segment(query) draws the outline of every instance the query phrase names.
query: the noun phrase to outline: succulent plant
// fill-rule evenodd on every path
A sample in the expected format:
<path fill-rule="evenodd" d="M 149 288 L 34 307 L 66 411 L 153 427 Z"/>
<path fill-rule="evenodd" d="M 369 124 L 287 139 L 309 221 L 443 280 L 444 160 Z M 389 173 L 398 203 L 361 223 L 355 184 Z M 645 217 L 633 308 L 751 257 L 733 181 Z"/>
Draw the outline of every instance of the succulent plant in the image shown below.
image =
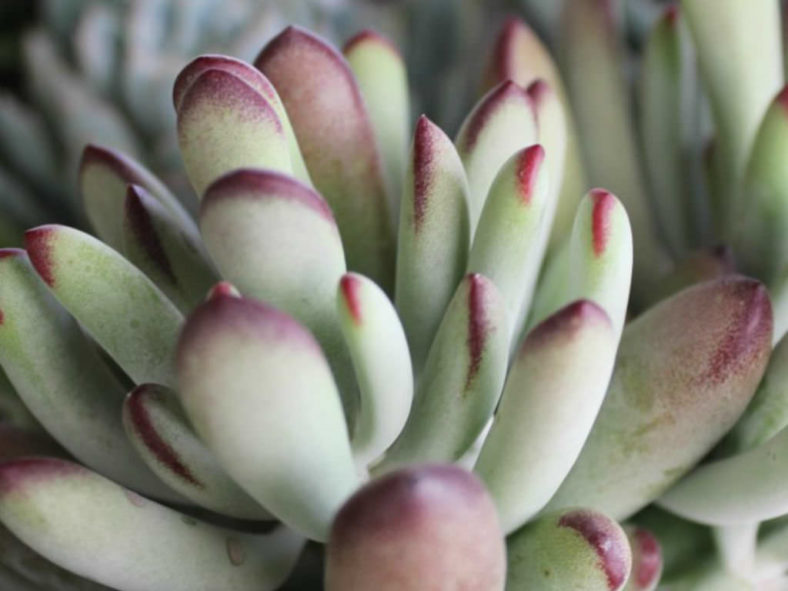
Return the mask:
<path fill-rule="evenodd" d="M 410 132 L 410 93 L 404 60 L 390 40 L 366 30 L 338 50 L 310 31 L 290 26 L 270 41 L 251 63 L 215 53 L 196 57 L 179 72 L 172 90 L 180 155 L 199 203 L 197 219 L 151 171 L 114 147 L 88 145 L 81 155 L 78 189 L 95 235 L 53 223 L 26 231 L 23 249 L 0 249 L 0 363 L 8 377 L 0 401 L 9 426 L 0 432 L 0 519 L 8 549 L 0 553 L 0 578 L 10 588 L 161 590 L 315 588 L 321 579 L 329 591 L 416 589 L 654 590 L 664 572 L 671 589 L 761 588 L 785 584 L 788 500 L 782 466 L 786 438 L 784 229 L 782 53 L 777 1 L 686 0 L 655 23 L 641 63 L 638 125 L 632 117 L 612 4 L 601 0 L 571 0 L 564 11 L 560 43 L 562 74 L 537 36 L 521 20 L 507 20 L 492 50 L 483 94 L 453 139 L 424 115 Z M 708 113 L 691 68 L 696 59 L 713 118 L 688 126 L 691 106 Z M 716 130 L 715 150 L 704 154 L 708 129 Z M 725 48 L 715 41 L 720 29 L 730 32 Z M 37 563 L 38 581 L 20 564 Z"/>

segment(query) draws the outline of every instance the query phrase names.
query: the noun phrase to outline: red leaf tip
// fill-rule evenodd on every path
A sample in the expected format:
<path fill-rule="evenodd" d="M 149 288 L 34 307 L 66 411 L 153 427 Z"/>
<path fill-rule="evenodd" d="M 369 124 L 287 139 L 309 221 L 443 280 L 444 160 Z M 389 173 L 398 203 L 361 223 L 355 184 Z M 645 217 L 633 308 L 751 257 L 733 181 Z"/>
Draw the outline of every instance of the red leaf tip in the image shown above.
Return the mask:
<path fill-rule="evenodd" d="M 25 246 L 32 264 L 35 269 L 41 278 L 51 287 L 55 285 L 54 263 L 52 259 L 52 241 L 59 226 L 55 225 L 44 225 L 28 230 L 25 234 Z"/>
<path fill-rule="evenodd" d="M 359 326 L 362 322 L 362 307 L 360 297 L 361 281 L 357 275 L 350 273 L 346 273 L 340 280 L 340 289 L 347 308 L 355 324 Z"/>
<path fill-rule="evenodd" d="M 527 205 L 531 203 L 536 186 L 539 174 L 542 168 L 545 156 L 545 151 L 541 145 L 537 144 L 526 148 L 521 151 L 517 158 L 516 171 L 516 180 L 518 193 L 523 204 Z"/>
<path fill-rule="evenodd" d="M 423 114 L 418 119 L 414 136 L 413 153 L 413 176 L 414 180 L 413 195 L 413 221 L 416 234 L 420 230 L 426 214 L 428 193 L 433 178 L 434 146 L 435 142 L 434 135 L 436 126 Z"/>
<path fill-rule="evenodd" d="M 611 214 L 615 206 L 617 200 L 611 193 L 603 189 L 593 189 L 589 195 L 593 202 L 592 221 L 592 236 L 594 252 L 596 256 L 601 256 L 605 252 L 612 228 L 611 219 Z"/>
<path fill-rule="evenodd" d="M 206 297 L 206 301 L 208 301 L 223 297 L 233 297 L 237 298 L 241 297 L 240 293 L 234 285 L 227 281 L 220 281 L 210 289 Z"/>
<path fill-rule="evenodd" d="M 629 574 L 631 557 L 628 551 L 628 543 L 612 520 L 599 513 L 586 510 L 569 511 L 559 519 L 558 526 L 575 530 L 578 534 L 584 538 L 597 554 L 600 566 L 606 575 L 609 590 L 613 591 L 621 588 Z"/>
<path fill-rule="evenodd" d="M 633 547 L 634 562 L 632 575 L 635 583 L 639 589 L 650 589 L 660 573 L 662 564 L 662 553 L 660 545 L 655 536 L 650 532 L 641 528 L 637 528 L 632 535 L 631 540 Z"/>

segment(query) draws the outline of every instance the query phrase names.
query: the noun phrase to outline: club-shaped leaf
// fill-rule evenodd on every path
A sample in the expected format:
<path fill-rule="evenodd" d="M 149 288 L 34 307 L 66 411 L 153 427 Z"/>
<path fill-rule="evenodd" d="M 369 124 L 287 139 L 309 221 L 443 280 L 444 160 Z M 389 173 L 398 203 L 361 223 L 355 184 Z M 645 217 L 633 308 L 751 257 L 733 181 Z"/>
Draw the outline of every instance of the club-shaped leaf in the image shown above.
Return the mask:
<path fill-rule="evenodd" d="M 413 141 L 401 209 L 396 270 L 395 303 L 407 335 L 415 373 L 420 373 L 444 312 L 465 270 L 469 245 L 468 188 L 463 166 L 450 139 L 424 115 L 418 121 Z"/>
<path fill-rule="evenodd" d="M 471 232 L 472 236 L 480 218 L 489 190 L 500 168 L 514 153 L 537 142 L 537 127 L 531 99 L 525 89 L 510 81 L 505 81 L 488 92 L 477 104 L 464 121 L 455 142 L 467 174 L 470 192 L 469 209 Z"/>
<path fill-rule="evenodd" d="M 249 494 L 280 520 L 313 539 L 324 541 L 335 512 L 356 487 L 358 482 L 339 395 L 328 365 L 315 339 L 291 317 L 257 301 L 235 297 L 217 296 L 201 305 L 188 319 L 179 341 L 177 360 L 180 398 L 192 425 L 229 475 Z"/>
<path fill-rule="evenodd" d="M 460 283 L 448 307 L 429 352 L 425 367 L 417 387 L 410 415 L 402 433 L 387 454 L 379 468 L 386 471 L 398 465 L 422 461 L 455 461 L 472 445 L 492 415 L 501 393 L 508 359 L 509 331 L 505 301 L 493 283 L 481 274 L 469 274 Z"/>
<path fill-rule="evenodd" d="M 788 263 L 788 242 L 785 237 L 788 230 L 788 176 L 784 169 L 785 156 L 788 151 L 788 87 L 784 87 L 769 107 L 755 136 L 752 151 L 745 174 L 742 203 L 737 204 L 735 235 L 736 252 L 745 270 L 768 283 L 775 281 Z"/>
<path fill-rule="evenodd" d="M 577 0 L 565 4 L 562 28 L 562 60 L 565 66 L 566 84 L 571 95 L 590 184 L 610 190 L 621 198 L 631 222 L 634 240 L 634 284 L 638 290 L 648 291 L 655 275 L 663 274 L 668 264 L 668 259 L 656 235 L 644 183 L 636 156 L 638 152 L 623 74 L 620 44 L 616 27 L 614 5 L 604 0 Z"/>
<path fill-rule="evenodd" d="M 358 82 L 359 90 L 364 100 L 377 141 L 389 200 L 389 209 L 393 222 L 399 219 L 400 200 L 402 193 L 402 180 L 406 166 L 405 162 L 409 139 L 410 107 L 407 73 L 402 55 L 390 41 L 373 31 L 365 29 L 349 40 L 343 48 L 343 53 Z"/>
<path fill-rule="evenodd" d="M 541 78 L 555 93 L 561 104 L 566 131 L 566 153 L 562 168 L 562 175 L 560 183 L 553 183 L 556 191 L 560 190 L 550 242 L 552 250 L 562 242 L 564 236 L 570 232 L 578 202 L 587 186 L 575 126 L 570 107 L 559 72 L 549 52 L 537 35 L 521 19 L 510 17 L 504 24 L 496 40 L 492 57 L 486 74 L 486 86 L 491 87 L 506 80 L 511 80 L 523 87 L 527 88 Z M 553 159 L 552 152 L 548 149 L 548 157 Z"/>
<path fill-rule="evenodd" d="M 205 293 L 216 280 L 215 274 L 207 260 L 202 242 L 190 234 L 183 231 L 166 209 L 141 186 L 130 185 L 127 190 L 124 206 L 122 224 L 122 251 L 128 260 L 147 275 L 183 313 L 190 311 L 203 297 Z"/>
<path fill-rule="evenodd" d="M 618 518 L 625 518 L 659 496 L 692 468 L 733 425 L 750 400 L 764 371 L 771 346 L 772 314 L 765 288 L 757 281 L 733 276 L 687 289 L 646 312 L 625 328 L 612 381 L 596 422 L 583 450 L 566 479 L 548 506 L 548 510 L 580 505 L 596 508 Z"/>
<path fill-rule="evenodd" d="M 352 366 L 336 315 L 336 290 L 340 278 L 346 270 L 340 235 L 329 206 L 315 191 L 291 177 L 267 170 L 241 169 L 226 174 L 211 185 L 205 193 L 200 216 L 200 226 L 208 249 L 222 274 L 247 296 L 262 300 L 292 315 L 311 330 L 319 341 L 331 363 L 339 384 L 347 415 L 351 421 L 355 415 L 356 383 Z"/>
<path fill-rule="evenodd" d="M 494 505 L 479 480 L 461 468 L 448 465 L 426 465 L 388 474 L 368 484 L 347 501 L 336 517 L 327 546 L 325 585 L 326 591 L 399 591 L 405 589 L 476 589 L 488 591 L 503 591 L 505 575 L 505 548 Z"/>
<path fill-rule="evenodd" d="M 568 303 L 580 299 L 588 299 L 602 307 L 609 316 L 616 333 L 620 334 L 624 324 L 629 296 L 633 257 L 632 234 L 627 214 L 619 200 L 605 189 L 593 189 L 583 199 L 579 205 L 569 242 L 562 250 L 557 251 L 543 273 L 531 315 L 530 324 L 534 325 Z"/>
<path fill-rule="evenodd" d="M 29 230 L 26 234 L 26 246 L 33 266 L 58 300 L 130 377 L 136 383 L 152 382 L 174 387 L 173 354 L 176 340 L 184 319 L 174 305 L 144 274 L 111 248 L 84 232 L 60 225 L 46 225 Z"/>
<path fill-rule="evenodd" d="M 210 54 L 197 57 L 182 70 L 176 79 L 173 88 L 173 101 L 176 111 L 180 108 L 180 104 L 191 85 L 205 71 L 214 69 L 223 71 L 233 75 L 244 81 L 263 95 L 273 109 L 282 125 L 288 143 L 291 166 L 293 173 L 298 179 L 307 184 L 311 182 L 293 130 L 283 105 L 276 90 L 267 78 L 257 69 L 244 61 L 225 55 Z"/>
<path fill-rule="evenodd" d="M 96 470 L 143 493 L 171 500 L 179 499 L 147 469 L 123 435 L 120 418 L 124 389 L 100 358 L 95 348 L 81 332 L 78 325 L 56 301 L 33 269 L 23 250 L 1 249 L 0 255 L 0 362 L 18 394 L 36 418 L 58 442 L 76 458 Z"/>
<path fill-rule="evenodd" d="M 348 273 L 340 279 L 337 297 L 337 305 L 341 327 L 353 361 L 360 388 L 359 412 L 351 440 L 356 461 L 363 466 L 378 458 L 390 446 L 400 433 L 407 419 L 412 404 L 414 380 L 406 338 L 395 309 L 385 293 L 369 279 L 354 273 Z"/>
<path fill-rule="evenodd" d="M 764 0 L 754 4 L 746 0 L 683 0 L 681 6 L 695 46 L 701 76 L 709 98 L 717 133 L 716 157 L 719 176 L 718 185 L 723 194 L 722 225 L 739 223 L 735 216 L 738 206 L 735 202 L 759 123 L 770 101 L 783 85 L 783 78 L 779 2 L 775 0 Z"/>
<path fill-rule="evenodd" d="M 294 129 L 311 177 L 316 187 L 329 203 L 336 217 L 342 236 L 349 268 L 370 277 L 387 291 L 392 290 L 395 249 L 392 218 L 386 199 L 383 166 L 375 138 L 375 132 L 356 81 L 346 61 L 339 52 L 322 39 L 300 28 L 288 27 L 265 47 L 254 63 L 271 81 L 279 92 Z"/>
<path fill-rule="evenodd" d="M 531 331 L 513 361 L 499 407 L 475 468 L 496 502 L 504 531 L 512 532 L 524 524 L 545 506 L 566 476 L 580 452 L 597 415 L 609 383 L 616 354 L 618 335 L 609 318 L 601 308 L 585 299 L 566 306 Z"/>
<path fill-rule="evenodd" d="M 76 464 L 49 458 L 27 458 L 0 464 L 0 520 L 25 543 L 51 561 L 82 576 L 123 591 L 148 591 L 152 589 L 216 591 L 275 590 L 289 573 L 303 545 L 303 538 L 281 527 L 266 535 L 251 535 L 207 525 L 142 497 Z"/>
<path fill-rule="evenodd" d="M 663 565 L 661 547 L 656 537 L 648 530 L 634 526 L 626 526 L 624 530 L 628 539 L 632 555 L 632 564 L 630 577 L 623 591 L 655 591 L 660 581 Z"/>
<path fill-rule="evenodd" d="M 597 303 L 606 311 L 617 334 L 623 330 L 629 297 L 629 288 L 631 280 L 633 255 L 632 232 L 626 210 L 616 196 L 602 189 L 594 189 L 581 201 L 575 220 L 570 244 L 569 299 L 587 298 Z"/>
<path fill-rule="evenodd" d="M 169 486 L 196 504 L 221 514 L 242 519 L 259 520 L 271 519 L 271 515 L 230 479 L 204 444 L 195 434 L 178 402 L 176 393 L 166 388 L 153 384 L 144 384 L 137 387 L 128 394 L 123 405 L 123 425 L 131 443 L 151 470 Z"/>
<path fill-rule="evenodd" d="M 289 173 L 292 169 L 287 136 L 283 125 L 270 102 L 257 86 L 253 86 L 227 69 L 209 68 L 199 73 L 183 92 L 177 112 L 178 141 L 186 170 L 192 185 L 200 199 L 210 183 L 230 170 L 243 167 L 262 167 Z"/>
<path fill-rule="evenodd" d="M 121 252 L 123 248 L 123 228 L 124 210 L 128 185 L 132 184 L 143 188 L 165 208 L 181 230 L 192 239 L 197 239 L 199 234 L 194 221 L 177 199 L 164 184 L 142 165 L 124 154 L 110 148 L 90 144 L 83 150 L 79 173 L 79 184 L 85 210 L 92 227 L 102 241 Z"/>
<path fill-rule="evenodd" d="M 507 589 L 538 589 L 542 591 L 564 591 L 570 589 L 582 589 L 586 591 L 615 591 L 623 589 L 631 570 L 632 557 L 625 532 L 615 521 L 603 514 L 589 509 L 571 509 L 547 515 L 515 532 L 507 541 Z"/>
<path fill-rule="evenodd" d="M 542 260 L 539 246 L 540 236 L 546 232 L 543 226 L 550 196 L 549 169 L 542 146 L 535 145 L 518 151 L 507 160 L 498 173 L 491 187 L 480 217 L 469 255 L 468 273 L 479 273 L 487 277 L 497 286 L 506 303 L 510 327 L 520 318 L 522 308 L 528 309 Z"/>

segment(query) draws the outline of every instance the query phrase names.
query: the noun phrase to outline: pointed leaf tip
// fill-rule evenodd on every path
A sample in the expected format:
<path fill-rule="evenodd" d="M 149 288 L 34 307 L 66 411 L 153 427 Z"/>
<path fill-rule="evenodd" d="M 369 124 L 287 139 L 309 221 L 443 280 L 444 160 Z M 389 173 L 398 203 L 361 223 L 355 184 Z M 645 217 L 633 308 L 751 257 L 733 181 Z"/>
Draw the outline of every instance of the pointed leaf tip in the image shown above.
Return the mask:
<path fill-rule="evenodd" d="M 537 183 L 538 176 L 545 158 L 545 152 L 542 146 L 537 144 L 524 149 L 519 156 L 517 166 L 516 174 L 519 193 L 525 205 L 530 203 Z"/>
<path fill-rule="evenodd" d="M 413 155 L 413 164 L 414 184 L 413 221 L 416 233 L 420 231 L 424 221 L 427 207 L 427 198 L 434 175 L 433 169 L 435 142 L 435 133 L 443 133 L 423 113 L 418 120 L 414 136 Z"/>
<path fill-rule="evenodd" d="M 361 303 L 359 297 L 359 291 L 361 288 L 361 283 L 358 277 L 353 274 L 349 273 L 343 276 L 340 281 L 340 288 L 350 314 L 355 324 L 360 325 L 363 319 L 362 316 Z"/>
<path fill-rule="evenodd" d="M 55 236 L 58 226 L 56 225 L 44 225 L 26 231 L 25 236 L 25 246 L 33 266 L 41 278 L 51 287 L 55 285 L 54 264 L 51 250 L 52 248 L 51 243 Z"/>
<path fill-rule="evenodd" d="M 593 201 L 592 228 L 594 251 L 597 256 L 601 256 L 605 251 L 610 234 L 611 229 L 610 216 L 618 200 L 609 192 L 603 189 L 594 189 L 589 193 Z"/>

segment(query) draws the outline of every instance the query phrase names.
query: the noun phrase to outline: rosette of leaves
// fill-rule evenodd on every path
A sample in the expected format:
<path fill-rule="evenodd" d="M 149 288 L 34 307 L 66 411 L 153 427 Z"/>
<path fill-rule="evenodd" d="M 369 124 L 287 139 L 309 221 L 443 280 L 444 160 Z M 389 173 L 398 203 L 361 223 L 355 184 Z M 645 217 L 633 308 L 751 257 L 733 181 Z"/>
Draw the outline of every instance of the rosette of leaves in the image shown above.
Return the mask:
<path fill-rule="evenodd" d="M 200 199 L 196 220 L 146 167 L 112 147 L 86 147 L 79 168 L 79 192 L 96 237 L 66 225 L 43 225 L 26 232 L 24 249 L 0 249 L 0 363 L 31 416 L 3 437 L 20 442 L 0 468 L 0 520 L 19 540 L 56 566 L 115 589 L 273 589 L 300 581 L 307 560 L 326 542 L 322 579 L 327 589 L 654 589 L 669 556 L 691 556 L 697 571 L 669 574 L 679 589 L 784 583 L 786 530 L 776 523 L 758 539 L 758 524 L 788 514 L 782 447 L 785 437 L 781 306 L 780 166 L 782 101 L 768 95 L 779 91 L 781 49 L 775 2 L 688 0 L 657 24 L 643 65 L 639 148 L 607 2 L 574 0 L 564 14 L 563 76 L 536 36 L 522 22 L 508 21 L 493 48 L 485 92 L 452 139 L 425 116 L 411 130 L 404 60 L 389 41 L 370 31 L 354 36 L 340 52 L 309 31 L 290 26 L 266 45 L 252 64 L 215 53 L 198 57 L 180 71 L 172 91 L 179 148 L 190 183 Z M 731 235 L 745 271 L 765 282 L 732 273 L 726 250 L 703 251 L 685 192 L 683 128 L 679 70 L 659 68 L 661 33 L 677 42 L 685 17 L 711 106 L 721 164 L 700 179 L 712 198 L 701 202 L 720 236 Z M 714 526 L 715 556 L 684 533 L 692 522 Z M 729 101 L 728 69 L 755 87 Z M 721 29 L 735 31 L 725 46 L 739 62 L 705 36 Z M 2 573 L 25 580 L 15 562 L 3 560 Z M 764 71 L 744 59 L 755 49 Z M 738 118 L 761 111 L 746 128 Z"/>

